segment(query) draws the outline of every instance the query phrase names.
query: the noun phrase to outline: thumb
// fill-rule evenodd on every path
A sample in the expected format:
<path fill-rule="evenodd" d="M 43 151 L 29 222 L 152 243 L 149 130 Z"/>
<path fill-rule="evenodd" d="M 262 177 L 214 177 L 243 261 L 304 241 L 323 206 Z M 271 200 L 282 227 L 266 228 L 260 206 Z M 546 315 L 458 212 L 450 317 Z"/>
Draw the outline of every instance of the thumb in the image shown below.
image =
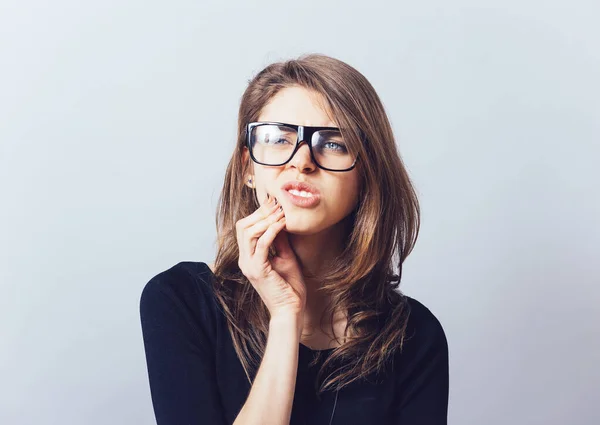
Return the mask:
<path fill-rule="evenodd" d="M 289 242 L 288 232 L 282 229 L 276 236 L 273 241 L 273 245 L 277 253 L 277 257 L 284 259 L 295 258 L 295 254 Z"/>

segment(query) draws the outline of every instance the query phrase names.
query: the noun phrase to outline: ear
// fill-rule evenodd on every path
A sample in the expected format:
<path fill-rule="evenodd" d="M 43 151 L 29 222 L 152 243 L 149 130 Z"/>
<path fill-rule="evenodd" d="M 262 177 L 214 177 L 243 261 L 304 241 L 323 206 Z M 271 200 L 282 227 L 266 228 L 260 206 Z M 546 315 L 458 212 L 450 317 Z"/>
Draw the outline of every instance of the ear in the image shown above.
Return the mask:
<path fill-rule="evenodd" d="M 249 151 L 247 147 L 243 147 L 242 158 L 242 168 L 245 170 L 249 169 L 250 163 Z M 245 172 L 244 175 L 244 180 L 245 178 L 244 184 L 250 188 L 254 188 L 255 186 L 254 175 Z"/>

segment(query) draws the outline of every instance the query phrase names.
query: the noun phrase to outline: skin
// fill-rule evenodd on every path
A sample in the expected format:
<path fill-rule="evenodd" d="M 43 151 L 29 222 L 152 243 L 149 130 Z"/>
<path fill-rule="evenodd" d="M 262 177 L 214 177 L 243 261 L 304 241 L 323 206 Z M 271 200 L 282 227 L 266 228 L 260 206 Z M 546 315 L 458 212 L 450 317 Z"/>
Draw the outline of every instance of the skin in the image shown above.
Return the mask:
<path fill-rule="evenodd" d="M 303 274 L 307 290 L 306 307 L 304 314 L 301 342 L 314 349 L 332 348 L 331 340 L 333 336 L 326 333 L 330 327 L 326 322 L 323 331 L 320 327 L 320 319 L 328 300 L 314 290 L 320 286 L 318 277 L 328 266 L 329 262 L 343 251 L 344 230 L 342 220 L 350 214 L 357 204 L 360 191 L 360 181 L 357 167 L 347 172 L 333 172 L 321 169 L 313 162 L 307 145 L 303 143 L 294 156 L 287 164 L 280 166 L 263 166 L 252 161 L 246 147 L 243 156 L 243 160 L 250 163 L 251 174 L 246 175 L 246 184 L 251 187 L 247 179 L 253 179 L 257 196 L 261 205 L 265 203 L 267 193 L 276 198 L 283 208 L 287 223 L 281 232 L 287 232 L 290 246 L 295 253 Z M 282 89 L 261 111 L 258 121 L 272 121 L 311 126 L 337 126 L 323 106 L 324 102 L 321 96 L 302 87 L 295 86 Z M 321 194 L 320 203 L 315 207 L 308 208 L 298 207 L 290 202 L 281 187 L 284 183 L 291 180 L 304 181 L 316 186 Z M 345 316 L 341 312 L 334 317 L 335 335 L 342 336 L 346 321 Z"/>

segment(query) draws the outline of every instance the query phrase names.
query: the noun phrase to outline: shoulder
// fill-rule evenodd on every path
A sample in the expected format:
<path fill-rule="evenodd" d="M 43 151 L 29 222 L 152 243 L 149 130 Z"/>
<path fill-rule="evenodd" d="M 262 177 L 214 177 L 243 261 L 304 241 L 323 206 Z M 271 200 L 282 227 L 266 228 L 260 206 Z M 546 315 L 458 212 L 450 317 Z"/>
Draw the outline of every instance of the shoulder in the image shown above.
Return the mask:
<path fill-rule="evenodd" d="M 173 266 L 157 274 L 148 281 L 143 288 L 141 296 L 142 300 L 162 294 L 168 294 L 177 296 L 181 298 L 187 298 L 192 294 L 207 294 L 207 292 L 212 292 L 211 285 L 211 272 L 209 266 L 203 262 L 191 262 L 180 262 Z"/>
<path fill-rule="evenodd" d="M 407 296 L 405 297 L 410 308 L 410 312 L 408 320 L 408 325 L 415 333 L 419 333 L 423 336 L 426 335 L 433 338 L 438 338 L 445 337 L 445 333 L 442 324 L 436 315 L 426 306 L 421 302 L 414 298 Z"/>
<path fill-rule="evenodd" d="M 394 378 L 395 383 L 393 415 L 396 421 L 404 423 L 427 423 L 446 424 L 449 389 L 449 373 L 448 346 L 444 330 L 440 322 L 431 310 L 418 300 L 405 296 L 405 301 L 410 307 L 405 336 L 402 347 L 394 365 Z"/>
<path fill-rule="evenodd" d="M 188 320 L 201 321 L 213 320 L 215 312 L 215 300 L 212 288 L 212 273 L 208 265 L 203 262 L 187 262 L 179 262 L 179 263 L 155 275 L 144 285 L 140 297 L 139 306 L 142 319 L 162 314 L 168 311 L 177 311 L 181 314 L 185 315 Z"/>
<path fill-rule="evenodd" d="M 421 357 L 425 355 L 438 355 L 444 357 L 448 357 L 448 345 L 446 335 L 443 327 L 440 321 L 434 313 L 426 306 L 416 299 L 408 296 L 404 296 L 409 307 L 409 311 L 404 342 L 404 346 L 402 352 L 402 357 Z"/>

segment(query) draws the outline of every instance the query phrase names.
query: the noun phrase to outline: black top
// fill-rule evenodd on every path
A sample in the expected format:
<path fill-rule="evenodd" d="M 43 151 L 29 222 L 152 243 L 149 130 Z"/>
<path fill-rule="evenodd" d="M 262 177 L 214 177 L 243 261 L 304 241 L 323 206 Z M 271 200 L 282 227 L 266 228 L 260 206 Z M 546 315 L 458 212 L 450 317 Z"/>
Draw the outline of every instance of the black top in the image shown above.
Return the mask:
<path fill-rule="evenodd" d="M 141 323 L 153 406 L 158 425 L 219 425 L 232 424 L 247 398 L 251 387 L 233 347 L 225 316 L 215 298 L 211 284 L 214 275 L 205 262 L 181 262 L 152 278 L 144 287 L 140 301 Z M 333 425 L 381 425 L 388 424 L 411 425 L 446 425 L 449 389 L 448 348 L 445 334 L 438 320 L 422 303 L 408 297 L 411 309 L 403 351 L 394 357 L 393 371 L 382 379 L 356 381 L 339 392 L 332 421 Z M 316 366 L 308 367 L 316 352 L 300 343 L 297 378 L 290 425 L 329 425 L 335 400 L 335 390 L 326 391 L 318 400 L 315 388 L 316 373 L 323 360 L 323 355 Z M 327 356 L 333 349 L 321 350 Z"/>

